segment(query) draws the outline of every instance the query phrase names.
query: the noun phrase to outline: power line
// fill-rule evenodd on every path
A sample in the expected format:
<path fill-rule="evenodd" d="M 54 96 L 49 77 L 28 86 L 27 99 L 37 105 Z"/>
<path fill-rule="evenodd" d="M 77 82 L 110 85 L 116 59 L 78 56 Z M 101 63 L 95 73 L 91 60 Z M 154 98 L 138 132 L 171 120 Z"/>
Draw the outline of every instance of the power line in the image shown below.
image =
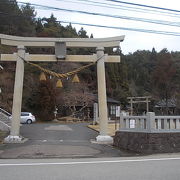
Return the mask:
<path fill-rule="evenodd" d="M 49 6 L 42 5 L 38 4 L 30 3 L 29 4 L 34 6 L 37 7 L 49 9 L 53 9 L 58 11 L 62 11 L 76 13 L 84 14 L 89 15 L 97 16 L 101 16 L 113 18 L 123 19 L 135 21 L 139 21 L 149 23 L 165 25 L 171 26 L 180 27 L 180 23 L 176 22 L 166 21 L 154 20 L 142 18 L 138 18 L 127 16 L 112 15 L 100 13 L 90 12 L 82 11 L 78 10 L 74 10 L 70 9 L 60 8 Z M 18 2 L 18 3 L 23 4 L 28 4 L 23 2 Z"/>
<path fill-rule="evenodd" d="M 111 4 L 102 2 L 98 2 L 90 0 L 73 0 L 75 1 L 69 0 L 55 0 L 57 1 L 61 1 L 74 3 L 79 2 L 82 4 L 95 6 L 100 7 L 102 7 L 114 9 L 119 9 L 127 11 L 132 11 L 144 13 L 156 14 L 160 14 L 160 15 L 173 17 L 178 18 L 180 18 L 179 15 L 179 14 L 171 12 L 157 11 L 159 10 L 149 9 L 144 9 L 137 7 L 132 7 L 120 5 L 115 4 Z"/>
<path fill-rule="evenodd" d="M 155 6 L 153 6 L 141 4 L 128 2 L 116 0 L 104 0 L 107 1 L 119 3 L 130 5 L 143 7 L 155 9 L 167 11 L 175 12 L 180 13 L 180 10 L 178 10 L 166 8 Z"/>
<path fill-rule="evenodd" d="M 180 33 L 176 32 L 162 31 L 160 31 L 148 29 L 130 28 L 123 27 L 111 26 L 100 25 L 92 24 L 84 23 L 76 22 L 62 21 L 64 20 L 60 21 L 56 21 L 56 22 L 70 24 L 68 23 L 79 25 L 89 26 L 103 28 L 113 29 L 124 30 L 131 31 L 140 32 L 149 33 L 158 34 L 167 35 L 176 36 L 180 36 Z M 26 16 L 18 15 L 11 15 L 7 13 L 3 12 L 0 12 L 0 14 L 4 14 L 3 15 L 15 18 L 20 18 L 25 17 L 26 19 Z M 39 18 L 35 18 L 33 19 L 37 19 Z"/>
<path fill-rule="evenodd" d="M 122 30 L 133 31 L 140 32 L 149 33 L 158 34 L 167 35 L 176 36 L 180 36 L 180 33 L 176 32 L 162 31 L 153 30 L 147 29 L 131 28 L 122 27 L 112 26 L 99 25 L 93 24 L 82 23 L 76 22 L 62 21 L 58 21 L 56 22 L 65 23 L 69 23 L 79 25 L 90 26 L 103 28 L 116 29 Z"/>

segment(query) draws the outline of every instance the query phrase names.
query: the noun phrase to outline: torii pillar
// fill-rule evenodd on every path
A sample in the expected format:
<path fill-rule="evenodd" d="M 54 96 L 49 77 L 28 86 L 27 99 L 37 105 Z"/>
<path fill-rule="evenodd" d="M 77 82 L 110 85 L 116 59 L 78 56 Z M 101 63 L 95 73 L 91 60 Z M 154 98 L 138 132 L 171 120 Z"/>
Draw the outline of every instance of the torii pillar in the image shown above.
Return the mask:
<path fill-rule="evenodd" d="M 98 92 L 98 99 L 99 113 L 100 133 L 96 138 L 96 140 L 101 142 L 102 141 L 111 141 L 113 140 L 111 136 L 108 135 L 108 120 L 107 103 L 106 88 L 105 71 L 105 67 L 104 60 L 105 62 L 104 53 L 104 47 L 97 47 L 96 52 L 97 50 L 97 59 L 99 59 L 97 63 L 97 74 Z"/>
<path fill-rule="evenodd" d="M 109 62 L 111 63 L 116 62 L 120 62 L 120 56 L 109 56 L 106 54 L 104 54 L 104 47 L 118 47 L 120 43 L 124 40 L 124 36 L 113 37 L 109 38 L 91 38 L 93 39 L 85 38 L 50 38 L 28 37 L 24 37 L 12 36 L 0 34 L 1 44 L 13 46 L 17 46 L 18 52 L 13 54 L 1 54 L 0 60 L 5 61 L 16 61 L 16 70 L 14 92 L 13 100 L 12 117 L 12 121 L 10 135 L 4 139 L 6 142 L 13 143 L 22 142 L 23 138 L 20 135 L 20 119 L 22 99 L 23 84 L 24 72 L 24 62 L 20 57 L 24 58 L 26 61 L 45 62 L 57 62 L 57 56 L 53 55 L 33 54 L 25 53 L 25 47 L 55 47 L 56 43 L 62 42 L 68 47 L 95 47 L 97 52 L 93 55 L 67 55 L 63 61 L 70 62 L 97 62 L 97 72 L 98 94 L 99 115 L 100 129 L 100 134 L 96 137 L 96 141 L 101 142 L 112 142 L 112 138 L 108 134 L 108 124 L 107 101 L 106 91 L 105 68 L 105 62 Z"/>

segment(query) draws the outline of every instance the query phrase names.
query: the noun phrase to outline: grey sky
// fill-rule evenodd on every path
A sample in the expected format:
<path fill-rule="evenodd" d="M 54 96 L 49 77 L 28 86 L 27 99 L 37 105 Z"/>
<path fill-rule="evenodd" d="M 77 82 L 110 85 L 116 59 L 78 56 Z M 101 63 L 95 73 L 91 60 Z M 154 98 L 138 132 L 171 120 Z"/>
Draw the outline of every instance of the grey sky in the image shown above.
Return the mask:
<path fill-rule="evenodd" d="M 78 30 L 82 27 L 88 32 L 88 35 L 93 34 L 95 38 L 106 37 L 110 37 L 114 36 L 125 35 L 125 39 L 121 46 L 122 52 L 126 54 L 138 50 L 151 50 L 154 46 L 157 51 L 166 48 L 170 51 L 180 51 L 180 46 L 178 45 L 180 40 L 180 36 L 171 36 L 155 34 L 137 32 L 120 30 L 110 29 L 105 28 L 93 27 L 79 25 L 75 25 L 71 24 Z M 60 11 L 56 11 L 44 9 L 36 9 L 37 13 L 37 17 L 49 17 L 53 13 L 57 20 L 61 21 L 62 20 L 72 22 L 78 22 L 82 23 L 121 27 L 134 28 L 149 29 L 163 31 L 180 32 L 180 27 L 167 26 L 163 25 L 159 25 L 135 21 L 126 20 L 115 18 L 97 16 L 66 12 Z M 142 13 L 129 10 L 125 10 L 112 8 L 99 7 L 80 3 L 76 0 L 43 0 L 39 1 L 33 0 L 21 0 L 21 2 L 26 2 L 39 4 L 62 8 L 79 10 L 84 11 L 115 15 L 122 16 L 129 16 L 133 17 L 153 19 L 177 22 L 180 26 L 180 14 L 175 17 L 170 16 L 172 15 L 164 16 L 157 14 Z M 179 10 L 180 1 L 176 0 L 147 0 L 130 0 L 132 1 L 125 0 L 128 2 L 150 5 Z M 93 0 L 93 1 L 106 3 L 110 4 L 111 2 L 100 0 Z M 122 9 L 124 4 L 120 4 Z M 87 2 L 82 3 L 88 3 Z"/>

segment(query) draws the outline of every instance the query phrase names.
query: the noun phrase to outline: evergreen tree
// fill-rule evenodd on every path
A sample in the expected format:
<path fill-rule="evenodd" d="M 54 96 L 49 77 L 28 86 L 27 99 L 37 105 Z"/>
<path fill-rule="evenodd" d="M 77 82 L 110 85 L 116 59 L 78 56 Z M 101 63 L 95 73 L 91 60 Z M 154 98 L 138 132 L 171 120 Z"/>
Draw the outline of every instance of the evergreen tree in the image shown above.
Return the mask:
<path fill-rule="evenodd" d="M 37 106 L 36 106 L 39 111 L 38 112 L 38 116 L 41 121 L 52 121 L 54 118 L 54 113 L 56 104 L 56 100 L 55 99 L 56 95 L 55 90 L 53 84 L 50 80 L 45 80 L 47 81 L 41 81 L 39 87 L 39 95 L 38 95 L 36 100 L 37 104 Z"/>
<path fill-rule="evenodd" d="M 20 36 L 35 36 L 36 34 L 36 24 L 35 15 L 36 17 L 35 9 L 28 4 L 25 4 L 27 5 L 21 7 L 21 19 L 19 23 L 19 26 L 18 31 Z"/>
<path fill-rule="evenodd" d="M 81 38 L 88 38 L 87 31 L 84 30 L 82 26 L 81 28 L 78 32 L 78 36 Z"/>
<path fill-rule="evenodd" d="M 17 35 L 18 33 L 18 27 L 19 21 L 21 18 L 21 11 L 17 4 L 16 0 L 0 0 L 0 23 L 0 33 L 12 35 Z"/>

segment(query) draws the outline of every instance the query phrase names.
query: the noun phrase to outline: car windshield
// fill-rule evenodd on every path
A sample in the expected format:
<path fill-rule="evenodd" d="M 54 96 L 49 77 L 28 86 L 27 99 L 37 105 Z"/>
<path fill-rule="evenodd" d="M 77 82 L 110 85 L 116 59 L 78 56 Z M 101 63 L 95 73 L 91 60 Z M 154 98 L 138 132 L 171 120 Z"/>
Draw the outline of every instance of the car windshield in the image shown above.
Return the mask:
<path fill-rule="evenodd" d="M 29 116 L 29 113 L 23 112 L 22 111 L 21 116 Z"/>

